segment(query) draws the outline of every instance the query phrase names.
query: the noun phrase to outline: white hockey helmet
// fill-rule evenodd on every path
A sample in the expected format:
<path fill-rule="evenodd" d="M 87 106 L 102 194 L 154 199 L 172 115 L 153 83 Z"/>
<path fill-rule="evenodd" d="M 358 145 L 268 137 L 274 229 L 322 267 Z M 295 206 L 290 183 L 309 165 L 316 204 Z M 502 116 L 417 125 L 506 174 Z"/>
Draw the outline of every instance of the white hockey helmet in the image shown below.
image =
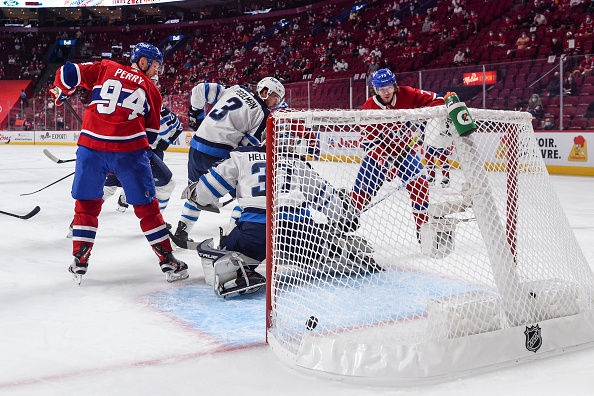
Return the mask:
<path fill-rule="evenodd" d="M 266 99 L 273 93 L 278 94 L 280 98 L 279 101 L 281 103 L 285 95 L 285 89 L 283 85 L 280 81 L 273 77 L 266 77 L 258 82 L 257 86 L 257 90 L 258 96 L 264 89 L 268 89 L 266 96 L 261 99 Z"/>

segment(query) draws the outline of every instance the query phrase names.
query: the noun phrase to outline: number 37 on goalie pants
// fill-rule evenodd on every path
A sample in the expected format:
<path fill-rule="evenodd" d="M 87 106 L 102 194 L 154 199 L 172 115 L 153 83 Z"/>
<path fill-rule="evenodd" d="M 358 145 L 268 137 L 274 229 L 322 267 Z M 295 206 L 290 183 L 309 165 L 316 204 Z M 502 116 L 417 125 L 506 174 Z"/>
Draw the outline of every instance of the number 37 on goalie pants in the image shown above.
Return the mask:
<path fill-rule="evenodd" d="M 200 243 L 197 247 L 198 254 L 201 258 L 206 283 L 212 286 L 215 294 L 224 298 L 229 298 L 247 294 L 251 294 L 260 290 L 266 283 L 266 278 L 254 270 L 261 263 L 238 252 L 215 249 L 212 237 L 211 238 Z"/>

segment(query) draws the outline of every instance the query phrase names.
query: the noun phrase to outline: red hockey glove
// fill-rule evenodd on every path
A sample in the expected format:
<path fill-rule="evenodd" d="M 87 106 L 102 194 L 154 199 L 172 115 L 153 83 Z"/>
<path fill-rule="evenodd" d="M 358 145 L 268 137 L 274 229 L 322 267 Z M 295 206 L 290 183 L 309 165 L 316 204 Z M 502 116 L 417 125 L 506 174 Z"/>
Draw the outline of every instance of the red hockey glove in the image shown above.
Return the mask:
<path fill-rule="evenodd" d="M 54 98 L 55 104 L 58 106 L 62 105 L 64 101 L 66 101 L 76 90 L 76 88 L 75 88 L 71 90 L 62 91 L 62 89 L 58 87 L 54 86 L 49 90 L 50 95 Z"/>

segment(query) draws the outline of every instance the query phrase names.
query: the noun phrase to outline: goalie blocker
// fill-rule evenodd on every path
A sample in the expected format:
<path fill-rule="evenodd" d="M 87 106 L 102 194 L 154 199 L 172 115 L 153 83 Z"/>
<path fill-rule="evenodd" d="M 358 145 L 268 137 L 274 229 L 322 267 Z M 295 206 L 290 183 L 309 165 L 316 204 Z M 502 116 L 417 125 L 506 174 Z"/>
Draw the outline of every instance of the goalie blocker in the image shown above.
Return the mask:
<path fill-rule="evenodd" d="M 238 252 L 216 249 L 212 238 L 203 241 L 197 247 L 198 254 L 201 258 L 206 283 L 212 286 L 215 294 L 224 298 L 230 298 L 240 295 L 256 293 L 266 284 L 266 278 L 254 270 L 261 262 L 250 258 Z"/>

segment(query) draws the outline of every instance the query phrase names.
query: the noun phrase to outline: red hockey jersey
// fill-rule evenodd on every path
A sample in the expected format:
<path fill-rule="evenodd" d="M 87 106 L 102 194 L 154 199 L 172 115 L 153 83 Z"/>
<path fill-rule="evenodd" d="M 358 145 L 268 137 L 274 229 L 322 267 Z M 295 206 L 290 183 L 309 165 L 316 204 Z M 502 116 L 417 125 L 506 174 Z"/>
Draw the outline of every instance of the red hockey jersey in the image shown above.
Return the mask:
<path fill-rule="evenodd" d="M 397 91 L 394 95 L 391 103 L 384 105 L 380 102 L 379 98 L 375 95 L 367 100 L 362 107 L 363 110 L 372 109 L 379 109 L 383 110 L 390 109 L 411 109 L 441 105 L 445 105 L 444 98 L 433 92 L 425 91 L 406 86 L 399 86 Z M 396 125 L 385 125 L 381 126 L 375 125 L 369 125 L 366 129 L 362 138 L 362 143 L 367 145 L 374 142 L 380 142 L 385 145 L 396 146 L 401 146 L 406 145 L 409 141 L 403 142 L 399 141 L 403 136 L 404 129 Z"/>
<path fill-rule="evenodd" d="M 76 64 L 68 62 L 57 71 L 54 85 L 64 90 L 70 90 L 77 86 L 83 87 L 92 91 L 92 99 L 84 114 L 81 134 L 78 140 L 79 145 L 102 151 L 119 152 L 127 152 L 149 147 L 146 133 L 153 133 L 158 134 L 160 127 L 160 112 L 162 101 L 160 93 L 155 85 L 142 71 L 107 60 L 102 61 Z"/>

